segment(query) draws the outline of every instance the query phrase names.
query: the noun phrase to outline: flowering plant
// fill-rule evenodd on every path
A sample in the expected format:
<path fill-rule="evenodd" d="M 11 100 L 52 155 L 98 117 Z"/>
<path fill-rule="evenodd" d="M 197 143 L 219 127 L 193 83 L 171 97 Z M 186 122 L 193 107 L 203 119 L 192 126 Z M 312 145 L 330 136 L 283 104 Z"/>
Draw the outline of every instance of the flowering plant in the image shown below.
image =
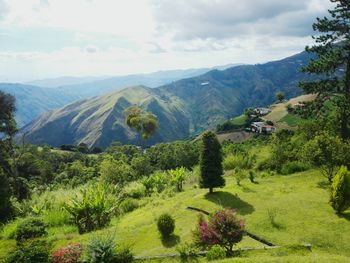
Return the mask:
<path fill-rule="evenodd" d="M 245 232 L 245 223 L 243 219 L 238 219 L 236 211 L 233 209 L 223 209 L 210 216 L 208 222 L 201 216 L 198 223 L 195 233 L 196 239 L 198 244 L 205 247 L 210 247 L 214 245 L 219 245 L 225 249 L 229 253 L 231 253 L 233 249 L 233 245 L 241 241 Z"/>
<path fill-rule="evenodd" d="M 56 263 L 74 263 L 79 262 L 82 252 L 82 248 L 80 244 L 72 244 L 65 247 L 59 249 L 53 252 L 53 262 Z"/>

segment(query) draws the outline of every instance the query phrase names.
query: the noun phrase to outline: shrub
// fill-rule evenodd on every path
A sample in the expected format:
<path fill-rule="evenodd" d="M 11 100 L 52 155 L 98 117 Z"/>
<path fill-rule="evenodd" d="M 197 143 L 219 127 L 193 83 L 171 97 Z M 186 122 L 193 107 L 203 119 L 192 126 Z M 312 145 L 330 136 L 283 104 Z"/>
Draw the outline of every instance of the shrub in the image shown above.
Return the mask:
<path fill-rule="evenodd" d="M 44 222 L 49 226 L 61 226 L 67 224 L 72 223 L 72 221 L 70 215 L 66 210 L 62 209 L 51 209 L 53 210 L 48 210 L 43 213 L 42 217 Z"/>
<path fill-rule="evenodd" d="M 310 168 L 309 165 L 306 164 L 302 162 L 298 161 L 292 161 L 283 165 L 281 169 L 281 174 L 286 175 L 291 174 L 308 170 Z"/>
<path fill-rule="evenodd" d="M 241 181 L 245 179 L 247 176 L 246 171 L 238 169 L 235 169 L 233 173 L 233 175 L 236 180 L 237 185 L 239 186 L 241 185 Z"/>
<path fill-rule="evenodd" d="M 103 228 L 104 227 L 109 224 L 111 217 L 114 212 L 116 208 L 115 204 L 115 200 L 108 194 L 109 192 L 107 187 L 99 184 L 100 185 L 93 185 L 87 188 L 80 191 L 80 195 L 77 195 L 68 202 L 64 207 L 72 216 L 80 234 Z"/>
<path fill-rule="evenodd" d="M 65 247 L 59 249 L 53 252 L 52 259 L 54 263 L 74 263 L 79 262 L 82 252 L 82 248 L 80 244 L 72 244 Z"/>
<path fill-rule="evenodd" d="M 168 170 L 168 174 L 170 175 L 172 181 L 176 186 L 176 188 L 177 192 L 181 192 L 183 187 L 183 182 L 185 181 L 187 173 L 186 169 L 183 167 L 179 167 L 173 170 Z"/>
<path fill-rule="evenodd" d="M 128 197 L 139 199 L 145 196 L 146 192 L 146 188 L 145 185 L 139 182 L 132 182 L 125 186 L 123 190 L 123 194 Z"/>
<path fill-rule="evenodd" d="M 197 246 L 194 244 L 182 243 L 184 244 L 180 244 L 177 248 L 176 246 L 176 250 L 180 255 L 180 257 L 182 261 L 186 261 L 190 258 L 193 258 L 198 256 L 198 251 L 199 253 Z"/>
<path fill-rule="evenodd" d="M 115 262 L 118 263 L 128 263 L 133 262 L 133 255 L 131 249 L 128 247 L 124 247 L 122 248 L 117 248 L 116 254 L 116 258 Z"/>
<path fill-rule="evenodd" d="M 230 255 L 233 251 L 233 245 L 241 241 L 245 232 L 245 227 L 244 220 L 238 219 L 236 211 L 233 209 L 224 209 L 210 216 L 208 222 L 202 217 L 200 217 L 197 228 L 195 232 L 196 242 L 200 245 L 204 247 L 210 247 L 214 245 L 219 245 L 224 248 Z"/>
<path fill-rule="evenodd" d="M 49 262 L 50 245 L 48 244 L 46 240 L 38 239 L 33 239 L 35 240 L 30 240 L 20 244 L 14 252 L 6 259 L 6 263 L 41 263 L 45 263 Z"/>
<path fill-rule="evenodd" d="M 17 228 L 19 224 L 24 220 L 22 219 L 17 219 L 5 225 L 4 224 L 1 230 L 1 238 L 6 239 L 15 239 L 16 235 Z"/>
<path fill-rule="evenodd" d="M 16 232 L 16 241 L 19 243 L 29 239 L 41 237 L 47 235 L 46 228 L 45 224 L 39 219 L 35 218 L 28 218 L 21 222 L 18 226 Z"/>
<path fill-rule="evenodd" d="M 143 178 L 141 182 L 144 185 L 146 189 L 146 193 L 149 195 L 155 191 L 159 193 L 163 191 L 166 188 L 168 179 L 166 173 L 159 171 L 157 171 L 148 177 Z"/>
<path fill-rule="evenodd" d="M 158 229 L 164 239 L 170 236 L 173 234 L 175 227 L 175 221 L 172 217 L 172 216 L 166 213 L 164 213 L 159 217 L 157 221 L 157 225 Z"/>
<path fill-rule="evenodd" d="M 256 183 L 255 179 L 256 175 L 256 173 L 255 172 L 251 170 L 250 172 L 249 170 L 249 179 L 251 182 L 252 183 Z"/>
<path fill-rule="evenodd" d="M 119 212 L 122 213 L 126 213 L 131 212 L 139 207 L 139 204 L 137 200 L 133 199 L 127 198 L 120 203 L 119 208 Z"/>
<path fill-rule="evenodd" d="M 250 156 L 247 154 L 239 154 L 235 155 L 230 155 L 225 158 L 223 163 L 225 170 L 240 169 L 246 169 L 244 170 L 250 169 L 254 166 L 256 158 L 255 156 Z"/>
<path fill-rule="evenodd" d="M 84 262 L 91 263 L 128 263 L 133 261 L 133 256 L 129 248 L 117 248 L 116 244 L 113 237 L 108 236 L 94 236 L 89 242 L 86 247 L 85 257 L 84 258 Z"/>
<path fill-rule="evenodd" d="M 341 166 L 341 167 L 335 176 L 332 183 L 331 190 L 331 195 L 330 202 L 334 210 L 338 213 L 340 213 L 347 209 L 350 205 L 350 173 L 346 167 L 345 166 Z"/>
<path fill-rule="evenodd" d="M 208 261 L 213 261 L 221 259 L 224 259 L 226 257 L 226 253 L 224 249 L 221 246 L 217 245 L 213 245 L 215 246 L 212 246 L 208 252 L 207 251 L 206 257 Z"/>

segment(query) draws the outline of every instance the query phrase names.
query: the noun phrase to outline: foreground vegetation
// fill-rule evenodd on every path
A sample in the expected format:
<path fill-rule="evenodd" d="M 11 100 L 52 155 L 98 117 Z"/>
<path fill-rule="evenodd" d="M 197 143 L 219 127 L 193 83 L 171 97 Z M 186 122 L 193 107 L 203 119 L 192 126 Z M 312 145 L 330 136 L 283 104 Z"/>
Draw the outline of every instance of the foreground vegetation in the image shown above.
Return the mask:
<path fill-rule="evenodd" d="M 197 212 L 186 210 L 186 206 L 194 206 L 212 212 L 222 207 L 232 207 L 236 209 L 238 214 L 245 218 L 248 230 L 280 246 L 287 246 L 298 245 L 307 243 L 312 244 L 312 252 L 295 249 L 291 248 L 287 251 L 279 254 L 288 258 L 290 254 L 297 258 L 305 255 L 307 259 L 335 258 L 350 257 L 350 229 L 349 224 L 350 214 L 346 213 L 341 216 L 336 215 L 328 203 L 329 198 L 327 183 L 322 175 L 316 170 L 309 171 L 287 176 L 276 175 L 259 178 L 255 184 L 248 181 L 242 182 L 242 186 L 237 186 L 233 177 L 226 177 L 227 186 L 217 191 L 212 195 L 208 195 L 206 190 L 196 188 L 196 184 L 186 183 L 184 192 L 176 194 L 172 193 L 157 195 L 144 199 L 140 207 L 119 217 L 113 217 L 110 226 L 96 232 L 79 235 L 77 228 L 70 223 L 64 223 L 60 225 L 54 215 L 41 216 L 45 222 L 53 225 L 48 228 L 48 239 L 53 242 L 55 249 L 74 243 L 86 243 L 89 239 L 97 234 L 107 235 L 111 233 L 116 237 L 118 243 L 132 246 L 133 253 L 139 256 L 148 256 L 160 254 L 175 253 L 178 245 L 185 242 L 191 242 L 197 219 Z M 172 214 L 176 222 L 175 234 L 172 240 L 162 241 L 158 232 L 156 220 L 164 212 Z M 1 250 L 2 259 L 15 248 L 13 232 L 20 219 L 5 226 L 2 231 Z M 261 247 L 262 245 L 246 236 L 237 247 Z M 64 198 L 65 193 L 61 191 L 49 193 L 58 198 Z M 250 252 L 241 256 L 255 257 L 254 254 L 259 252 Z M 270 251 L 271 255 L 278 252 Z M 45 198 L 44 194 L 39 200 Z"/>

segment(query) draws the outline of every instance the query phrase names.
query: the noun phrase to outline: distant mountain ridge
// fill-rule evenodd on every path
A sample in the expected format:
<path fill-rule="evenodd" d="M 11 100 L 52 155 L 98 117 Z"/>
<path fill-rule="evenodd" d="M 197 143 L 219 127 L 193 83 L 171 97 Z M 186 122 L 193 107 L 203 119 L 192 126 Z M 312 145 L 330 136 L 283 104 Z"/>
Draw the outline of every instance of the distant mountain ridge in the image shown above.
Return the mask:
<path fill-rule="evenodd" d="M 77 144 L 83 142 L 91 146 L 100 146 L 105 147 L 115 140 L 125 143 L 137 143 L 136 134 L 125 125 L 123 112 L 128 106 L 137 104 L 146 110 L 152 112 L 158 116 L 160 128 L 158 133 L 148 142 L 150 144 L 182 139 L 214 126 L 230 117 L 241 114 L 245 107 L 266 106 L 275 101 L 275 93 L 282 90 L 288 98 L 297 96 L 303 93 L 298 87 L 298 82 L 311 77 L 300 72 L 300 68 L 308 63 L 311 57 L 306 51 L 294 56 L 281 60 L 262 64 L 237 66 L 222 71 L 213 70 L 202 75 L 177 81 L 153 89 L 142 86 L 131 87 L 99 97 L 76 102 L 58 110 L 52 111 L 43 115 L 32 123 L 26 126 L 24 130 L 27 134 L 27 140 L 32 143 L 45 144 L 56 146 L 64 144 Z"/>
<path fill-rule="evenodd" d="M 21 127 L 26 124 L 27 124 L 44 112 L 57 108 L 59 108 L 72 102 L 79 99 L 79 96 L 73 95 L 68 93 L 64 91 L 53 89 L 47 89 L 35 86 L 16 83 L 0 83 L 0 90 L 13 95 L 16 99 L 16 109 L 15 116 L 18 126 Z"/>
<path fill-rule="evenodd" d="M 128 86 L 144 85 L 151 87 L 157 87 L 181 79 L 200 75 L 212 69 L 209 68 L 202 68 L 198 69 L 173 70 L 165 71 L 160 71 L 148 74 L 139 74 L 116 77 L 81 77 L 63 77 L 59 78 L 33 81 L 29 84 L 9 83 L 0 83 L 0 89 L 15 96 L 17 100 L 17 107 L 16 118 L 19 128 L 30 122 L 46 111 L 59 108 L 78 100 L 103 95 L 112 91 L 117 91 Z M 214 67 L 220 69 L 224 69 L 230 65 Z M 62 86 L 59 84 L 65 84 Z"/>

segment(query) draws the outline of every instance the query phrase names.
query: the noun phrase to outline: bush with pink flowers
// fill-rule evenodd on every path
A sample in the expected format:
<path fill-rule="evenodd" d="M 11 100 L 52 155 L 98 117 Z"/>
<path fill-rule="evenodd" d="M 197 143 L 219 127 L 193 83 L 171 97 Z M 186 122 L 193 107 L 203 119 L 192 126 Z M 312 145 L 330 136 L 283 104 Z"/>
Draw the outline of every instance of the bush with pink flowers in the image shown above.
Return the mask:
<path fill-rule="evenodd" d="M 53 252 L 53 262 L 56 263 L 74 263 L 79 262 L 82 252 L 82 248 L 80 244 L 72 244 L 65 247 L 59 249 Z"/>
<path fill-rule="evenodd" d="M 245 223 L 243 219 L 239 219 L 235 210 L 233 209 L 223 209 L 210 216 L 208 221 L 201 217 L 200 218 L 195 232 L 196 242 L 200 245 L 204 247 L 211 247 L 215 245 L 218 245 L 224 248 L 228 254 L 232 254 L 234 244 L 235 244 L 241 241 L 245 232 Z"/>

